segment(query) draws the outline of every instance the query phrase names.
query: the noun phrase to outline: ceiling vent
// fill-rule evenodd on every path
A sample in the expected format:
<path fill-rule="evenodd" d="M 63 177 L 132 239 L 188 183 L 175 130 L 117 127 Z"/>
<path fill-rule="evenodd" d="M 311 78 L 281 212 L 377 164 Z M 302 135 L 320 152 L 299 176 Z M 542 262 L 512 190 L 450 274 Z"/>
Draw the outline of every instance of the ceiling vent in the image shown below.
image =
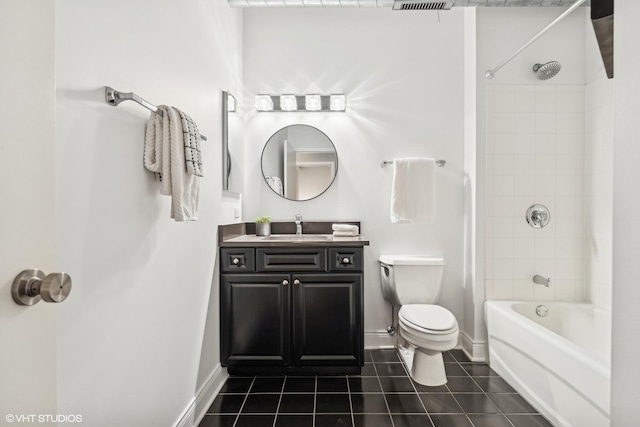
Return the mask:
<path fill-rule="evenodd" d="M 454 2 L 454 0 L 441 1 L 431 0 L 395 0 L 393 10 L 450 10 Z"/>

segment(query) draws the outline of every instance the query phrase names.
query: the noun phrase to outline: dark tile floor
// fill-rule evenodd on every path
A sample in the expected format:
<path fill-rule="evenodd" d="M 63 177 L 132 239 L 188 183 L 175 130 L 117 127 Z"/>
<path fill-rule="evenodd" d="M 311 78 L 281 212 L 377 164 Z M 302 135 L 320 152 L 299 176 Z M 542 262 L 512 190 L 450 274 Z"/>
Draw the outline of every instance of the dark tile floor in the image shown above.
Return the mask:
<path fill-rule="evenodd" d="M 552 425 L 532 407 L 486 364 L 471 363 L 461 350 L 453 350 L 444 354 L 448 381 L 445 386 L 427 387 L 413 382 L 409 377 L 395 350 L 367 350 L 365 365 L 360 376 L 274 377 L 229 377 L 198 427 L 424 427 L 548 427 Z"/>

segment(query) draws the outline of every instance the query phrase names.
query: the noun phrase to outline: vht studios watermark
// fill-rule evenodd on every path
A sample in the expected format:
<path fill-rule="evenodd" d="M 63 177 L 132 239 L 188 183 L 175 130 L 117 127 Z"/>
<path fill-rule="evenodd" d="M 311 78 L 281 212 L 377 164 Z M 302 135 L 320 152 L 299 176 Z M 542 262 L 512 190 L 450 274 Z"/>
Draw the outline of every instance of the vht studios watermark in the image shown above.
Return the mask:
<path fill-rule="evenodd" d="M 82 423 L 83 420 L 82 415 L 74 415 L 52 414 L 7 414 L 5 417 L 6 422 L 11 423 L 57 423 L 61 422 L 72 423 Z"/>

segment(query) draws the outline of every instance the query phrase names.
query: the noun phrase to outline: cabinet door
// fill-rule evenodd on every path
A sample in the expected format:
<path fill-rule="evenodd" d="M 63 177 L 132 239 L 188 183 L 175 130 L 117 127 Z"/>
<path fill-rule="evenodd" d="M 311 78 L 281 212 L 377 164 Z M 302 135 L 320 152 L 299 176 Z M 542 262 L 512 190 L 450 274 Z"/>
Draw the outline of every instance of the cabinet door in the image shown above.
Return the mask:
<path fill-rule="evenodd" d="M 362 274 L 293 274 L 293 339 L 294 363 L 300 365 L 361 365 L 363 360 L 363 318 L 362 295 Z"/>
<path fill-rule="evenodd" d="M 221 279 L 221 357 L 223 366 L 250 365 L 284 365 L 290 362 L 290 276 L 281 274 L 244 275 L 222 274 Z"/>

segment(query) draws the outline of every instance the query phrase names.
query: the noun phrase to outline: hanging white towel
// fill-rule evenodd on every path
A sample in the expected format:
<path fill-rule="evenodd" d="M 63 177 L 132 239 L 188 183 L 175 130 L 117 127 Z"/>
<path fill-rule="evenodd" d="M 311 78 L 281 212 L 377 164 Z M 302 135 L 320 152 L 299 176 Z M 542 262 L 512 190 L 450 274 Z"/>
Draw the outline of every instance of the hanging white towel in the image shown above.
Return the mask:
<path fill-rule="evenodd" d="M 199 178 L 195 175 L 188 173 L 186 164 L 182 120 L 178 111 L 174 108 L 162 105 L 158 107 L 163 115 L 152 113 L 147 124 L 144 161 L 145 167 L 150 171 L 161 174 L 160 194 L 172 196 L 171 211 L 171 217 L 178 221 L 197 221 L 199 198 Z"/>
<path fill-rule="evenodd" d="M 435 160 L 431 158 L 402 158 L 394 160 L 394 170 L 391 199 L 391 223 L 407 223 L 414 222 L 433 223 L 435 208 Z"/>

